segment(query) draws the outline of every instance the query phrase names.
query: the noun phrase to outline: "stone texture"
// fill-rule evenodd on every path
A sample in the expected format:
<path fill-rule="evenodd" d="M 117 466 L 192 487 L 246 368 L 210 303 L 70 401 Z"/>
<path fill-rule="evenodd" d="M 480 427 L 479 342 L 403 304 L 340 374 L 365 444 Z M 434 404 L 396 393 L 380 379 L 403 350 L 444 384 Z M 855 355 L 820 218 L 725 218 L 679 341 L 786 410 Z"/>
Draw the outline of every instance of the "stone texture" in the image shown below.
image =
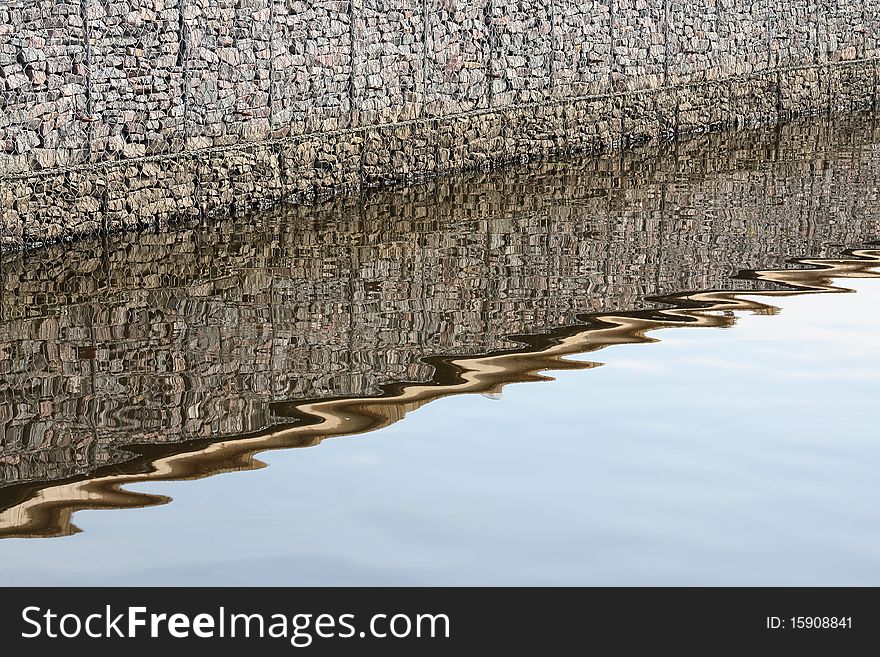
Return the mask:
<path fill-rule="evenodd" d="M 278 0 L 98 0 L 68 1 L 8 0 L 0 5 L 0 175 L 9 198 L 33 198 L 30 187 L 62 189 L 56 197 L 4 207 L 3 244 L 22 244 L 95 226 L 111 229 L 167 222 L 175 210 L 182 217 L 200 217 L 347 189 L 425 178 L 453 169 L 490 167 L 503 161 L 540 159 L 560 153 L 592 151 L 735 125 L 770 123 L 793 115 L 871 107 L 877 99 L 877 60 L 880 37 L 880 10 L 870 3 L 841 0 L 695 0 L 686 4 L 669 0 Z M 93 183 L 107 186 L 105 218 L 94 222 L 67 192 L 83 180 L 78 171 L 63 180 L 67 167 L 94 163 Z M 157 195 L 143 191 L 160 182 L 168 188 Z M 137 218 L 123 208 L 140 202 Z M 31 184 L 11 181 L 17 175 L 32 177 Z"/>
<path fill-rule="evenodd" d="M 643 0 L 614 0 L 613 10 L 611 14 L 613 63 L 612 68 L 612 88 L 618 91 L 657 88 L 664 84 L 666 61 L 666 31 L 669 24 L 665 4 Z"/>
<path fill-rule="evenodd" d="M 731 121 L 730 111 L 733 106 L 731 102 L 731 85 L 717 82 L 708 82 L 696 87 L 685 87 L 677 90 L 677 117 L 674 128 L 677 134 L 683 135 L 704 130 L 713 130 L 723 127 Z"/>
<path fill-rule="evenodd" d="M 0 5 L 0 98 L 0 175 L 30 171 L 83 160 L 87 146 L 88 124 L 84 120 L 87 109 L 87 44 L 79 4 L 38 2 L 34 0 L 9 0 Z M 54 152 L 54 156 L 46 157 L 46 151 Z"/>
<path fill-rule="evenodd" d="M 363 143 L 363 133 L 345 134 L 336 133 L 332 135 L 317 135 L 292 142 L 282 144 L 279 149 L 280 182 L 284 199 L 294 200 L 311 199 L 337 191 L 351 191 L 359 189 L 361 182 L 361 151 Z"/>
<path fill-rule="evenodd" d="M 864 56 L 866 41 L 865 23 L 863 19 L 863 6 L 871 3 L 848 0 L 819 0 L 818 4 L 819 38 L 819 61 L 837 62 L 857 59 Z"/>
<path fill-rule="evenodd" d="M 516 347 L 508 336 L 582 327 L 588 313 L 646 310 L 645 297 L 686 291 L 754 288 L 762 284 L 734 278 L 740 269 L 791 267 L 791 256 L 834 257 L 880 232 L 876 189 L 880 188 L 879 132 L 874 118 L 834 122 L 813 121 L 739 133 L 722 133 L 600 157 L 446 177 L 403 188 L 294 206 L 279 205 L 241 221 L 234 218 L 168 231 L 127 232 L 3 257 L 0 281 L 0 487 L 93 474 L 97 468 L 131 460 L 130 443 L 158 446 L 236 438 L 286 421 L 279 401 L 375 395 L 382 385 L 437 380 L 431 357 L 476 355 Z M 37 203 L 48 193 L 80 195 L 82 215 L 104 204 L 141 218 L 141 203 L 160 202 L 147 185 L 137 187 L 138 201 L 125 201 L 115 189 L 69 178 L 67 186 L 50 182 L 35 195 L 0 184 L 1 209 Z M 194 163 L 178 159 L 179 169 L 145 167 L 124 172 L 164 187 L 163 175 L 195 180 Z M 301 141 L 303 166 L 312 166 L 316 186 L 340 183 L 315 164 L 328 156 L 306 148 Z M 565 107 L 600 123 L 608 111 L 580 101 Z M 345 171 L 345 142 L 338 142 L 335 171 Z M 276 154 L 240 154 L 238 167 Z M 477 121 L 471 129 L 491 133 L 495 127 Z M 210 195 L 210 180 L 196 192 Z"/>
<path fill-rule="evenodd" d="M 270 137 L 269 115 L 271 44 L 272 29 L 270 0 L 182 0 L 184 29 L 185 105 L 185 130 L 188 148 L 236 144 L 242 141 L 255 142 Z"/>
<path fill-rule="evenodd" d="M 425 52 L 426 89 L 425 112 L 429 117 L 444 116 L 477 109 L 483 109 L 489 106 L 491 76 L 494 72 L 492 46 L 494 33 L 487 16 L 491 0 L 428 0 L 426 4 L 427 14 Z"/>
<path fill-rule="evenodd" d="M 770 25 L 769 43 L 771 67 L 790 67 L 814 63 L 818 49 L 817 37 L 819 33 L 819 10 L 820 0 L 793 0 L 774 5 L 773 19 Z"/>
<path fill-rule="evenodd" d="M 721 26 L 722 0 L 690 0 L 686 2 L 668 2 L 667 41 L 667 78 L 666 83 L 671 85 L 701 81 L 716 80 L 724 75 L 724 67 L 723 54 L 725 45 L 722 41 L 719 32 Z"/>
<path fill-rule="evenodd" d="M 582 96 L 607 92 L 610 87 L 613 62 L 611 16 L 611 0 L 588 0 L 584 2 L 568 2 L 553 4 L 553 88 L 555 97 L 561 98 Z"/>
<path fill-rule="evenodd" d="M 733 81 L 730 85 L 729 98 L 729 120 L 740 126 L 752 126 L 779 121 L 779 101 L 778 78 L 776 72 L 771 74 L 737 80 Z"/>
<path fill-rule="evenodd" d="M 321 0 L 308 2 L 299 0 L 272 0 L 273 17 L 271 75 L 271 126 L 275 137 L 341 129 L 350 126 L 352 103 L 351 3 L 343 0 Z"/>
<path fill-rule="evenodd" d="M 552 80 L 552 32 L 551 9 L 554 5 L 543 0 L 512 0 L 508 2 L 491 2 L 488 9 L 488 19 L 493 36 L 493 49 L 490 68 L 490 98 L 492 107 L 504 107 L 513 104 L 537 102 L 548 99 Z"/>
<path fill-rule="evenodd" d="M 790 71 L 780 71 L 778 75 L 779 93 L 779 110 L 787 114 L 802 114 L 813 113 L 823 110 L 829 103 L 829 82 L 828 69 L 824 67 L 815 68 Z"/>
<path fill-rule="evenodd" d="M 445 120 L 440 124 L 438 135 L 438 163 L 447 170 L 482 169 L 488 168 L 505 157 L 505 126 L 504 115 L 499 112 L 488 112 L 481 114 L 457 117 Z"/>
<path fill-rule="evenodd" d="M 767 69 L 771 66 L 770 47 L 770 28 L 772 24 L 772 10 L 779 4 L 772 0 L 719 0 L 718 9 L 718 30 L 721 65 L 725 75 L 743 75 Z"/>
<path fill-rule="evenodd" d="M 353 45 L 354 76 L 353 81 L 354 96 L 352 121 L 355 125 L 362 126 L 416 118 L 420 115 L 425 101 L 424 20 L 422 4 L 416 0 L 352 0 L 354 7 Z"/>
<path fill-rule="evenodd" d="M 180 150 L 183 145 L 187 91 L 184 85 L 182 39 L 179 17 L 183 0 L 145 0 L 136 8 L 127 0 L 87 0 L 87 24 L 91 36 L 88 60 L 89 80 L 89 115 L 96 120 L 89 124 L 89 160 L 96 161 L 133 157 Z"/>
<path fill-rule="evenodd" d="M 665 139 L 673 138 L 676 127 L 676 90 L 664 90 L 644 92 L 623 96 L 618 96 L 614 99 L 617 111 L 621 118 L 620 130 L 623 143 L 628 146 Z"/>
<path fill-rule="evenodd" d="M 827 68 L 828 88 L 828 94 L 830 101 L 831 109 L 836 110 L 851 111 L 870 106 L 873 101 L 873 97 L 875 81 L 874 71 L 870 68 L 860 64 L 834 66 Z"/>
<path fill-rule="evenodd" d="M 368 187 L 384 185 L 397 182 L 416 181 L 437 173 L 437 146 L 436 123 L 430 123 L 426 126 L 402 125 L 391 125 L 368 130 L 363 133 L 363 141 L 360 176 L 363 185 Z"/>
<path fill-rule="evenodd" d="M 595 99 L 581 99 L 566 104 L 563 111 L 566 126 L 567 148 L 573 153 L 595 153 L 613 148 L 620 145 L 621 135 L 621 119 L 618 105 L 613 98 L 606 97 Z"/>
<path fill-rule="evenodd" d="M 504 160 L 524 162 L 535 160 L 542 160 L 567 151 L 567 124 L 559 106 L 553 103 L 535 108 L 507 110 L 504 114 Z"/>

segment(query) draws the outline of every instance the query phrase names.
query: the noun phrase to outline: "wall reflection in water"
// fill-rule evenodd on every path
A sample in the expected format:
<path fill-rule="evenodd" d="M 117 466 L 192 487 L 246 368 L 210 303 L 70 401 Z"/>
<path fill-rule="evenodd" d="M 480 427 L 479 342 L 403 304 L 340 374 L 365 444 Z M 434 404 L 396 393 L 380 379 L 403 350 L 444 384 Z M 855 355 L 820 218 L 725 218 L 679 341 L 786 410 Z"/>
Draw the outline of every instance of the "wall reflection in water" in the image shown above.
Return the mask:
<path fill-rule="evenodd" d="M 3 257 L 0 317 L 0 508 L 0 535 L 62 535 L 75 530 L 69 518 L 77 508 L 138 506 L 166 500 L 121 489 L 128 481 L 193 477 L 259 465 L 252 457 L 259 450 L 317 444 L 323 437 L 367 431 L 394 422 L 411 409 L 445 394 L 497 391 L 505 383 L 538 379 L 543 369 L 586 366 L 562 357 L 612 344 L 645 341 L 645 331 L 675 324 L 721 326 L 734 320 L 718 310 L 745 309 L 771 313 L 773 307 L 739 299 L 734 291 L 763 290 L 776 294 L 830 289 L 826 272 L 807 271 L 738 275 L 741 270 L 781 270 L 794 258 L 815 257 L 836 276 L 871 275 L 875 251 L 846 252 L 880 236 L 877 193 L 880 159 L 871 117 L 840 123 L 799 124 L 760 134 L 712 136 L 659 151 L 466 175 L 402 190 L 382 191 L 172 232 L 119 236 Z"/>

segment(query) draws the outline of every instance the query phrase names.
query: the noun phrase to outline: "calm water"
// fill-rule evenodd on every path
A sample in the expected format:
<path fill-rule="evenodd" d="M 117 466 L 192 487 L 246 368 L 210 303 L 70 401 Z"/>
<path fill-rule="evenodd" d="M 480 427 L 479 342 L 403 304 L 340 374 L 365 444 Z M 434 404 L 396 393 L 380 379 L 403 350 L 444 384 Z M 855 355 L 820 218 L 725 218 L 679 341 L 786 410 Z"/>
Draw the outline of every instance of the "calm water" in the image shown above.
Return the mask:
<path fill-rule="evenodd" d="M 869 245 L 880 237 L 880 135 L 869 117 L 844 122 L 802 124 L 760 134 L 735 135 L 604 159 L 508 169 L 267 213 L 254 218 L 154 234 L 129 235 L 3 257 L 0 335 L 0 582 L 12 584 L 880 584 L 878 396 L 880 392 L 880 252 Z"/>

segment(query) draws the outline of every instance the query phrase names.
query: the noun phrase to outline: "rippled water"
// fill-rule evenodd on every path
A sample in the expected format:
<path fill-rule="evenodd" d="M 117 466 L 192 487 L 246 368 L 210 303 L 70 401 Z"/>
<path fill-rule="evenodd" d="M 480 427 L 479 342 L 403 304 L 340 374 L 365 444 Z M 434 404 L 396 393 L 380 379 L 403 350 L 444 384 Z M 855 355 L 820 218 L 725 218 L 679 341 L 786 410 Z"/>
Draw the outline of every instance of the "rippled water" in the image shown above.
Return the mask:
<path fill-rule="evenodd" d="M 659 150 L 473 174 L 172 232 L 119 236 L 1 257 L 0 426 L 0 578 L 7 583 L 746 584 L 880 584 L 876 409 L 880 383 L 877 332 L 880 252 L 870 246 L 880 235 L 880 140 L 872 117 L 797 125 L 759 133 L 707 137 Z"/>

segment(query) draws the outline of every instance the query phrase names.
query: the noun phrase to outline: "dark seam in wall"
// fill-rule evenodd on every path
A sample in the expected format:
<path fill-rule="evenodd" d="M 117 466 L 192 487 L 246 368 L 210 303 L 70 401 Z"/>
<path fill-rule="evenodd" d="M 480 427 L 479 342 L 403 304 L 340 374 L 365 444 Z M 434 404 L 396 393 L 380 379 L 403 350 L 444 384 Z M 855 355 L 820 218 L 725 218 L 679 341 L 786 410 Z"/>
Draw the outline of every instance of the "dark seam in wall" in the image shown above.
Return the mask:
<path fill-rule="evenodd" d="M 670 58 L 669 35 L 669 26 L 671 22 L 669 4 L 669 0 L 664 0 L 664 27 L 663 31 L 664 47 L 663 87 L 669 87 L 669 62 Z M 680 112 L 681 94 L 676 90 L 673 113 L 672 136 L 677 136 L 679 132 L 680 120 Z M 717 24 L 716 26 L 716 35 L 717 33 Z"/>
<path fill-rule="evenodd" d="M 611 60 L 609 70 L 609 91 L 615 93 L 614 75 L 618 67 L 617 56 L 615 49 L 615 41 L 616 33 L 614 29 L 614 19 L 616 11 L 615 0 L 609 0 L 609 35 L 611 51 Z M 624 111 L 621 105 L 617 134 L 621 144 L 624 144 L 626 140 L 624 134 Z M 616 102 L 616 98 L 612 98 L 611 112 L 613 117 Z M 613 147 L 615 140 L 614 134 L 608 136 Z"/>
<path fill-rule="evenodd" d="M 285 189 L 287 186 L 286 181 L 288 181 L 288 169 L 287 158 L 284 156 L 282 144 L 278 144 L 275 153 L 277 159 L 280 187 L 280 193 L 282 200 L 290 195 L 285 193 Z"/>
<path fill-rule="evenodd" d="M 91 144 L 93 135 L 94 125 L 91 120 L 93 111 L 92 82 L 92 66 L 91 33 L 88 17 L 87 0 L 81 0 L 80 5 L 80 13 L 83 24 L 83 36 L 84 42 L 83 53 L 83 57 L 85 68 L 85 115 L 91 121 L 85 125 L 88 137 L 85 144 L 85 152 L 86 160 L 91 160 Z"/>
<path fill-rule="evenodd" d="M 495 65 L 499 64 L 502 57 L 498 32 L 495 25 L 494 0 L 488 0 L 486 7 L 487 17 L 487 22 L 490 46 L 489 76 L 487 77 L 489 84 L 489 107 L 497 109 L 495 99 L 494 82 L 503 78 L 496 70 L 501 70 Z M 507 91 L 505 82 L 505 91 Z"/>
<path fill-rule="evenodd" d="M 281 316 L 282 302 L 276 298 L 276 281 L 279 279 L 275 276 L 270 276 L 269 299 L 269 321 L 271 325 L 271 342 L 269 354 L 269 372 L 270 380 L 269 384 L 270 404 L 269 408 L 270 418 L 274 415 L 271 410 L 272 406 L 277 400 L 279 396 L 276 390 L 276 383 L 278 379 L 276 368 L 276 345 L 278 341 L 277 331 Z"/>
<path fill-rule="evenodd" d="M 831 95 L 832 88 L 831 81 L 831 69 L 832 61 L 831 54 L 828 50 L 828 38 L 829 34 L 828 27 L 828 10 L 826 5 L 824 12 L 820 12 L 817 22 L 817 30 L 822 30 L 822 36 L 824 37 L 825 47 L 824 53 L 820 51 L 820 63 L 823 63 L 819 70 L 819 75 L 824 76 L 825 94 L 828 99 L 829 110 L 835 107 L 834 100 Z M 820 76 L 819 84 L 821 89 L 823 82 Z"/>
<path fill-rule="evenodd" d="M 429 175 L 435 175 L 441 170 L 440 165 L 440 135 L 439 122 L 435 119 L 431 121 L 431 129 L 435 136 L 433 143 L 433 153 L 434 161 L 433 165 L 434 167 L 433 171 L 429 172 Z M 430 146 L 429 144 L 426 148 Z"/>
<path fill-rule="evenodd" d="M 188 53 L 187 39 L 188 35 L 188 30 L 184 15 L 187 0 L 180 0 L 179 7 L 179 15 L 178 30 L 179 34 L 178 53 L 178 65 L 181 71 L 182 98 L 183 112 L 183 121 L 182 132 L 184 145 L 189 136 L 188 123 L 188 116 L 190 108 L 189 88 Z"/>
<path fill-rule="evenodd" d="M 84 46 L 83 55 L 86 72 L 85 89 L 86 107 L 85 112 L 88 117 L 92 118 L 93 109 L 92 84 L 92 62 L 91 31 L 88 16 L 87 0 L 81 0 L 80 8 L 83 24 Z M 103 187 L 101 194 L 100 208 L 102 233 L 106 234 L 109 230 L 107 209 L 108 205 L 108 179 Z M 86 141 L 85 148 L 88 157 L 91 156 L 91 134 L 94 128 L 93 123 L 88 123 L 87 128 L 90 138 Z"/>
<path fill-rule="evenodd" d="M 429 37 L 427 5 L 427 0 L 421 0 L 421 7 L 422 29 L 422 85 L 423 91 L 419 111 L 419 116 L 423 118 L 427 115 L 428 90 L 428 41 Z"/>
<path fill-rule="evenodd" d="M 831 94 L 832 94 L 832 67 L 830 63 L 826 63 L 824 70 L 827 88 L 826 91 L 826 96 L 828 99 L 829 110 L 834 111 L 836 107 L 834 103 L 834 99 Z"/>
<path fill-rule="evenodd" d="M 663 36 L 664 46 L 663 77 L 663 85 L 664 87 L 668 85 L 669 73 L 669 60 L 670 56 L 669 41 L 669 26 L 670 20 L 669 13 L 669 0 L 664 0 L 663 5 L 663 28 L 662 32 Z"/>
<path fill-rule="evenodd" d="M 777 71 L 776 76 L 776 95 L 775 104 L 777 119 L 783 115 L 782 98 L 782 73 Z"/>
<path fill-rule="evenodd" d="M 548 54 L 549 84 L 549 90 L 555 89 L 555 55 L 557 51 L 555 41 L 556 29 L 556 0 L 549 0 L 550 36 L 550 50 Z"/>
<path fill-rule="evenodd" d="M 99 209 L 101 216 L 102 233 L 105 235 L 109 232 L 109 227 L 108 223 L 109 219 L 108 202 L 108 186 L 104 184 L 101 194 L 101 199 Z"/>
<path fill-rule="evenodd" d="M 487 33 L 489 58 L 486 64 L 486 73 L 487 91 L 488 107 L 494 107 L 493 88 L 493 75 L 494 69 L 493 65 L 494 49 L 493 32 L 491 19 L 492 5 L 492 0 L 487 0 L 483 10 L 483 18 Z"/>
<path fill-rule="evenodd" d="M 572 151 L 571 142 L 571 134 L 570 113 L 564 106 L 561 110 L 561 123 L 563 134 L 560 144 L 554 146 L 564 153 L 568 153 Z M 556 32 L 554 29 L 551 40 L 551 57 L 555 57 L 557 52 L 561 53 L 564 52 L 564 44 L 555 42 Z M 568 85 L 568 90 L 571 91 L 572 80 L 570 79 Z M 576 72 L 579 71 L 580 63 L 576 64 Z M 561 35 L 563 31 L 561 28 L 558 33 Z M 569 0 L 560 0 L 564 2 Z M 554 11 L 554 17 L 557 12 Z"/>
<path fill-rule="evenodd" d="M 349 0 L 348 5 L 349 39 L 349 47 L 350 59 L 349 64 L 350 70 L 348 90 L 349 110 L 349 125 L 353 126 L 355 122 L 355 72 L 356 50 L 355 27 L 355 11 L 354 4 L 355 0 Z"/>
<path fill-rule="evenodd" d="M 873 65 L 873 85 L 872 106 L 872 110 L 876 110 L 877 106 L 878 82 L 878 74 L 877 76 L 878 69 L 877 65 Z"/>
<path fill-rule="evenodd" d="M 83 23 L 83 32 L 84 42 L 83 55 L 86 72 L 85 97 L 86 101 L 86 106 L 85 111 L 87 116 L 91 117 L 93 109 L 92 86 L 91 72 L 92 68 L 91 33 L 88 15 L 87 4 L 88 0 L 81 0 L 80 5 L 80 9 L 81 19 Z"/>
<path fill-rule="evenodd" d="M 824 15 L 822 12 L 822 0 L 817 0 L 815 5 L 816 11 L 815 19 L 813 22 L 815 35 L 815 41 L 813 55 L 813 63 L 817 66 L 816 70 L 817 84 L 821 93 L 823 82 L 828 83 L 828 75 L 826 75 L 821 64 L 823 58 L 821 49 L 819 46 L 819 36 L 820 32 L 819 27 L 820 18 Z M 831 98 L 828 98 L 829 106 L 831 103 Z M 825 91 L 830 91 L 830 88 Z"/>
<path fill-rule="evenodd" d="M 274 62 L 275 58 L 274 48 L 276 27 L 276 0 L 268 0 L 269 4 L 269 28 L 268 32 L 269 42 L 269 59 L 268 82 L 268 113 L 269 133 L 272 134 L 274 123 L 275 85 L 275 66 Z"/>
<path fill-rule="evenodd" d="M 867 35 L 864 30 L 862 33 L 861 47 L 858 51 L 857 49 L 856 58 L 864 58 L 867 51 Z M 861 21 L 861 25 L 863 29 L 866 24 L 866 18 L 865 1 L 867 0 L 862 0 Z"/>
<path fill-rule="evenodd" d="M 190 32 L 185 17 L 185 13 L 188 0 L 179 0 L 179 23 L 178 63 L 181 73 L 183 116 L 182 136 L 184 149 L 188 148 L 187 143 L 190 137 L 190 117 L 191 107 L 189 58 L 190 54 L 189 41 Z M 195 166 L 195 161 L 191 160 L 194 168 L 193 177 L 193 214 L 198 213 L 200 225 L 206 218 L 204 211 L 199 210 L 201 191 L 200 173 L 199 168 Z"/>
<path fill-rule="evenodd" d="M 614 0 L 608 0 L 609 16 L 609 28 L 610 58 L 608 78 L 609 91 L 614 92 L 614 72 L 616 68 L 615 37 L 614 22 L 615 8 L 615 4 Z"/>
<path fill-rule="evenodd" d="M 774 62 L 773 47 L 779 45 L 776 30 L 775 14 L 768 12 L 768 41 L 767 48 L 768 54 L 767 67 L 772 70 L 774 67 Z M 782 116 L 782 86 L 783 80 L 781 71 L 777 71 L 775 78 L 775 95 L 774 104 L 777 120 Z M 777 55 L 776 60 L 777 67 L 779 64 L 779 59 Z"/>
<path fill-rule="evenodd" d="M 365 187 L 366 187 L 364 179 L 365 173 L 365 154 L 371 130 L 376 130 L 377 134 L 383 128 L 379 127 L 365 130 L 360 134 L 361 138 L 357 145 L 358 151 L 358 175 L 357 186 L 362 193 Z M 342 172 L 343 180 L 344 178 L 344 172 Z"/>

